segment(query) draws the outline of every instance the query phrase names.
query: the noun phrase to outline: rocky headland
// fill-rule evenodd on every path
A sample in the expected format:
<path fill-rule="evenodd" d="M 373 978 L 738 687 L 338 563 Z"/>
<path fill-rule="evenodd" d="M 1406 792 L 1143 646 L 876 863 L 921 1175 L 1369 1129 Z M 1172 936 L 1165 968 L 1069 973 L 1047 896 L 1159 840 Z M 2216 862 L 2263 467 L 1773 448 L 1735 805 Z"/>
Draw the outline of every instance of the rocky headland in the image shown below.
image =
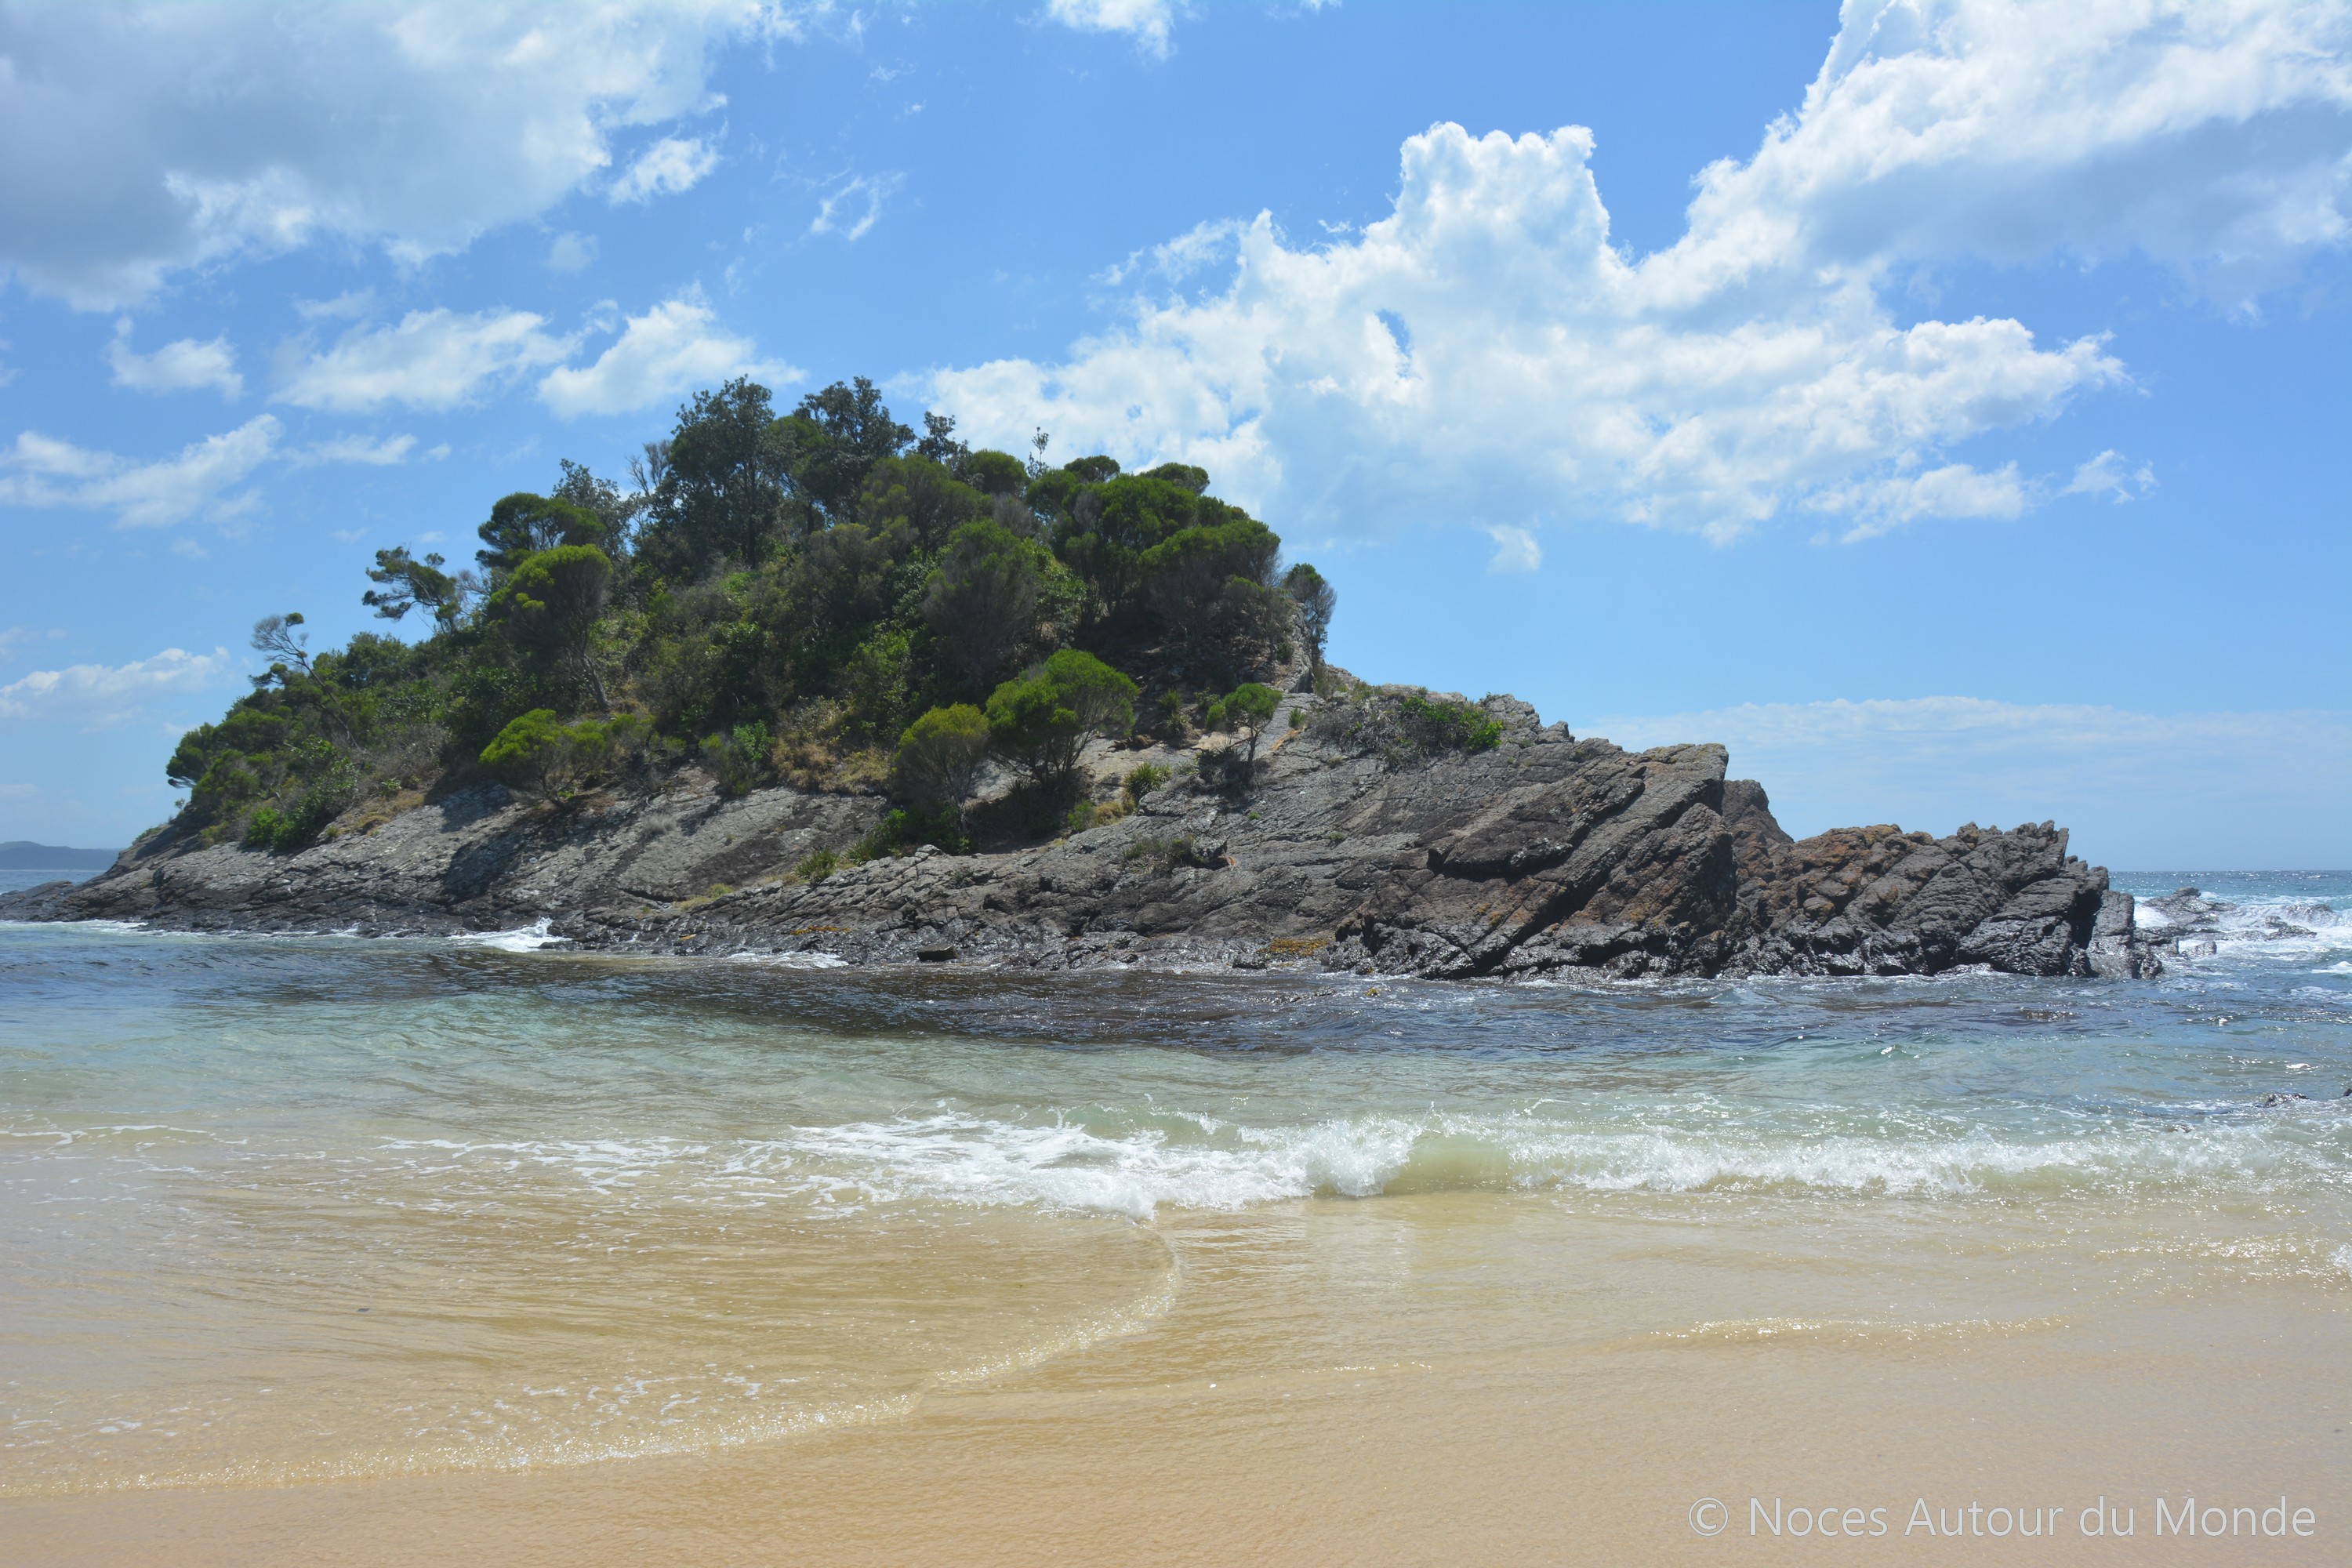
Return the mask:
<path fill-rule="evenodd" d="M 1528 704 L 1501 696 L 1476 705 L 1498 728 L 1475 751 L 1423 745 L 1402 719 L 1414 689 L 1347 688 L 1339 697 L 1286 690 L 1253 763 L 1223 734 L 1180 745 L 1091 742 L 1079 775 L 1102 808 L 1098 824 L 1046 842 L 962 856 L 930 847 L 832 866 L 883 817 L 885 795 L 768 787 L 728 798 L 701 769 L 681 768 L 654 791 L 536 802 L 477 775 L 421 797 L 353 810 L 319 844 L 285 854 L 156 829 L 88 883 L 54 882 L 0 900 L 0 918 L 136 921 L 162 929 L 429 934 L 534 927 L 583 947 L 664 954 L 756 955 L 808 964 L 938 962 L 1045 967 L 1284 966 L 1435 977 L 1930 974 L 1972 965 L 2026 975 L 2144 976 L 2160 972 L 2158 945 L 2137 928 L 2132 898 L 2067 850 L 2067 833 L 2048 823 L 1934 836 L 1878 825 L 1794 840 L 1778 826 L 1759 784 L 1727 778 L 1724 747 L 1695 743 L 1634 752 L 1542 722 Z M 1121 784 L 1147 763 L 1171 775 L 1137 797 Z"/>

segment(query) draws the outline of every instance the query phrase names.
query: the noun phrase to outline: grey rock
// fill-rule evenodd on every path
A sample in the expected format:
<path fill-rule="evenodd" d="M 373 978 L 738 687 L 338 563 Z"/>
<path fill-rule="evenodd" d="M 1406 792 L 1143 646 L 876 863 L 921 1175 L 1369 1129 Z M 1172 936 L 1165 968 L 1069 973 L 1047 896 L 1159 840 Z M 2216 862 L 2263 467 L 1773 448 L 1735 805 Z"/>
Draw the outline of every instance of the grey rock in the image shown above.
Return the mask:
<path fill-rule="evenodd" d="M 1313 716 L 1303 729 L 1274 727 L 1251 773 L 1197 752 L 1198 772 L 1152 792 L 1133 814 L 1069 838 L 1009 853 L 955 857 L 928 848 L 800 880 L 791 869 L 815 848 L 845 849 L 880 819 L 883 799 L 770 789 L 726 803 L 692 772 L 656 799 L 558 812 L 485 784 L 290 857 L 150 837 L 94 881 L 0 900 L 15 918 L 141 920 L 173 928 L 442 932 L 550 922 L 549 930 L 588 946 L 656 952 L 822 954 L 850 963 L 908 963 L 950 951 L 964 961 L 1023 966 L 1297 967 L 1443 977 L 1931 973 L 1971 964 L 2027 974 L 2137 976 L 2161 969 L 2105 871 L 2067 855 L 2067 835 L 2048 823 L 2000 832 L 1969 826 L 1943 838 L 1887 826 L 1843 829 L 1797 842 L 1778 826 L 1760 784 L 1726 778 L 1725 749 L 1700 743 L 1633 752 L 1540 722 L 1530 706 L 1505 697 L 1483 703 L 1501 742 L 1477 753 L 1427 750 L 1401 715 L 1401 688 L 1360 702 L 1286 699 Z M 1087 752 L 1097 798 L 1108 798 L 1132 754 L 1099 743 Z"/>

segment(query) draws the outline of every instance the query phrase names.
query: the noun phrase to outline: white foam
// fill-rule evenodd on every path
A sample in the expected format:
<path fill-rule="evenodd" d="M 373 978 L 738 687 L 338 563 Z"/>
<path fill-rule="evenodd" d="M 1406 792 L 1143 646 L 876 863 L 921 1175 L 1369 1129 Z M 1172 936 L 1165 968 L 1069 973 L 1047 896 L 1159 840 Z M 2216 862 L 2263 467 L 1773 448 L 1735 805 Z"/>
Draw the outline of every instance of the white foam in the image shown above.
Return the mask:
<path fill-rule="evenodd" d="M 846 961 L 832 953 L 814 951 L 781 951 L 777 952 L 743 952 L 729 955 L 731 962 L 756 963 L 766 966 L 800 969 L 827 969 L 846 967 Z"/>
<path fill-rule="evenodd" d="M 790 1193 L 834 1203 L 924 1201 L 1097 1212 L 1148 1219 L 1161 1206 L 1226 1211 L 1321 1196 L 1355 1198 L 1480 1186 L 1621 1194 L 1755 1192 L 1939 1196 L 2215 1186 L 2260 1189 L 2309 1179 L 2315 1162 L 2336 1173 L 2341 1156 L 2300 1142 L 2280 1119 L 2214 1115 L 2191 1127 L 2148 1121 L 2038 1137 L 1929 1126 L 1890 1133 L 1732 1128 L 1682 1117 L 1669 1126 L 1634 1110 L 1596 1126 L 1510 1115 L 1365 1115 L 1255 1128 L 1192 1116 L 1105 1129 L 1067 1121 L 1027 1123 L 945 1110 L 934 1114 L 795 1128 L 777 1137 L 716 1144 L 672 1140 L 456 1144 L 425 1140 L 388 1148 L 446 1152 L 409 1164 L 420 1173 L 488 1176 L 527 1170 L 564 1174 L 607 1194 L 640 1190 L 711 1203 L 761 1202 Z M 2321 1104 L 2312 1131 L 2332 1148 L 2336 1111 Z"/>
<path fill-rule="evenodd" d="M 459 935 L 447 939 L 455 945 L 482 947 L 514 952 L 529 952 L 568 942 L 572 939 L 551 932 L 551 919 L 543 918 L 530 926 L 506 931 Z"/>

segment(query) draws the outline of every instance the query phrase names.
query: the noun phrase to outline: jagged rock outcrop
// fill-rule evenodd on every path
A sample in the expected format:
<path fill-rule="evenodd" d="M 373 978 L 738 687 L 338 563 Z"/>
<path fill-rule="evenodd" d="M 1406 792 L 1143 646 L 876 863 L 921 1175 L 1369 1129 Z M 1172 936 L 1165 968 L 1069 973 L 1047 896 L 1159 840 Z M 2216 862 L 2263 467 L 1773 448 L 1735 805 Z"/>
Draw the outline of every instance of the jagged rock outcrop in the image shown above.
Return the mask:
<path fill-rule="evenodd" d="M 1152 792 L 1127 817 L 1030 850 L 967 857 L 924 849 L 801 880 L 791 870 L 814 848 L 845 848 L 880 817 L 880 799 L 772 789 L 722 802 L 691 772 L 653 801 L 558 808 L 523 804 L 487 783 L 290 857 L 145 839 L 100 879 L 0 900 L 0 915 L 144 920 L 171 927 L 440 931 L 550 921 L 551 931 L 593 946 L 868 963 L 944 957 L 1027 965 L 1277 963 L 1438 976 L 1930 973 L 1970 964 L 2032 975 L 2152 974 L 2158 963 L 2105 871 L 2068 856 L 2066 833 L 2049 825 L 1931 836 L 1877 826 L 1790 840 L 1756 783 L 1727 779 L 1725 749 L 1700 743 L 1634 752 L 1539 723 L 1532 707 L 1506 697 L 1485 701 L 1500 742 L 1465 754 L 1393 723 L 1400 695 L 1351 702 L 1291 695 L 1253 773 L 1195 756 L 1200 771 Z M 1097 744 L 1088 755 L 1103 795 L 1136 755 Z"/>
<path fill-rule="evenodd" d="M 2214 955 L 2221 941 L 2262 942 L 2311 939 L 2320 929 L 2340 924 L 2343 916 L 2323 902 L 2311 901 L 2250 909 L 2208 894 L 2195 887 L 2183 887 L 2169 894 L 2147 899 L 2145 906 L 2154 918 L 2135 931 L 2135 939 L 2153 952 L 2194 959 Z"/>

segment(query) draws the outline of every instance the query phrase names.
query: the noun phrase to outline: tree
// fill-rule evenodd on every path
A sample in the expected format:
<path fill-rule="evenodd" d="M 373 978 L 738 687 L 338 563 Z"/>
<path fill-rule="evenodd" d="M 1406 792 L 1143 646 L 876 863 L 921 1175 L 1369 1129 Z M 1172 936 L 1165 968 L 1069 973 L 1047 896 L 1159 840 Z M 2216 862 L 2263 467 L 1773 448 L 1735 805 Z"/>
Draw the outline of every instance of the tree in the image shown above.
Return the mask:
<path fill-rule="evenodd" d="M 499 500 L 477 532 L 486 546 L 476 554 L 495 586 L 530 555 L 562 546 L 606 547 L 614 531 L 595 513 L 571 502 L 530 492 L 516 492 Z"/>
<path fill-rule="evenodd" d="M 970 447 L 954 437 L 955 419 L 933 411 L 923 415 L 925 433 L 916 445 L 916 455 L 959 472 L 971 456 Z"/>
<path fill-rule="evenodd" d="M 363 593 L 362 602 L 383 618 L 399 622 L 413 607 L 427 609 L 441 630 L 454 626 L 476 582 L 470 573 L 452 574 L 440 570 L 446 563 L 442 555 L 431 552 L 418 561 L 404 545 L 375 552 L 376 565 L 367 571 L 367 577 L 383 586 Z"/>
<path fill-rule="evenodd" d="M 1279 539 L 1263 524 L 1243 515 L 1213 526 L 1187 528 L 1144 552 L 1139 562 L 1145 599 L 1168 631 L 1197 653 L 1214 652 L 1227 661 L 1266 632 L 1269 591 L 1265 586 L 1279 552 Z"/>
<path fill-rule="evenodd" d="M 925 549 L 938 549 L 956 527 L 990 512 L 988 498 L 961 480 L 947 468 L 923 456 L 887 458 L 870 470 L 852 507 L 851 520 L 876 528 L 899 521 L 912 527 Z"/>
<path fill-rule="evenodd" d="M 586 545 L 562 545 L 530 555 L 513 572 L 506 584 L 489 597 L 486 609 L 488 619 L 506 627 L 518 644 L 547 658 L 593 696 L 600 710 L 610 707 L 593 647 L 594 626 L 604 607 L 610 579 L 610 563 L 600 551 Z"/>
<path fill-rule="evenodd" d="M 950 668 L 966 689 L 977 690 L 1023 648 L 1035 628 L 1041 595 L 1053 559 L 1039 546 L 1021 539 L 993 521 L 981 521 L 957 528 L 927 584 L 921 611 Z"/>
<path fill-rule="evenodd" d="M 1089 654 L 1065 648 L 1028 673 L 999 686 L 987 701 L 986 711 L 992 742 L 1043 784 L 1065 784 L 1076 772 L 1078 756 L 1087 740 L 1099 733 L 1124 733 L 1132 727 L 1137 683 Z"/>
<path fill-rule="evenodd" d="M 797 675 L 810 685 L 825 683 L 877 622 L 886 616 L 915 583 L 917 536 L 902 519 L 874 527 L 848 521 L 810 537 L 791 569 L 790 608 L 778 617 L 777 630 L 794 650 Z"/>
<path fill-rule="evenodd" d="M 902 452 L 914 439 L 914 431 L 892 417 L 874 384 L 861 375 L 847 384 L 837 382 L 803 398 L 785 425 L 792 434 L 785 445 L 793 483 L 830 518 L 845 513 L 877 464 Z"/>
<path fill-rule="evenodd" d="M 918 805 L 952 806 L 960 812 L 984 763 L 991 742 L 990 723 L 982 710 L 969 703 L 929 710 L 906 729 L 898 743 L 893 767 L 893 783 L 901 795 Z"/>
<path fill-rule="evenodd" d="M 966 482 L 991 497 L 1019 496 L 1030 480 L 1022 459 L 1005 452 L 991 449 L 971 452 L 962 467 L 962 477 Z"/>
<path fill-rule="evenodd" d="M 307 647 L 307 634 L 298 631 L 306 619 L 299 611 L 265 616 L 255 624 L 249 645 L 257 651 L 268 654 L 308 673 L 311 666 Z"/>
<path fill-rule="evenodd" d="M 1297 624 L 1309 656 L 1311 679 L 1319 679 L 1329 626 L 1336 607 L 1336 592 L 1313 565 L 1302 563 L 1292 567 L 1284 578 L 1284 586 L 1297 608 Z"/>
<path fill-rule="evenodd" d="M 1254 767 L 1256 750 L 1263 730 L 1279 704 L 1280 695 L 1274 688 L 1261 683 L 1244 683 L 1223 700 L 1223 705 L 1225 721 L 1238 728 L 1246 728 L 1248 732 L 1247 763 Z"/>
<path fill-rule="evenodd" d="M 649 447 L 641 468 L 650 484 L 649 520 L 640 535 L 639 551 L 653 570 L 684 584 L 699 581 L 722 559 L 754 566 L 765 558 L 782 531 L 790 497 L 790 443 L 778 436 L 769 389 L 739 376 L 714 392 L 699 392 L 679 412 L 672 437 L 656 452 Z"/>
<path fill-rule="evenodd" d="M 628 529 L 648 500 L 645 494 L 625 495 L 615 482 L 597 478 L 589 468 L 567 459 L 559 459 L 561 478 L 550 499 L 577 507 L 597 518 L 604 526 L 604 537 L 599 541 L 564 541 L 568 542 L 595 542 L 612 555 L 625 543 Z"/>
<path fill-rule="evenodd" d="M 1209 483 L 1209 475 L 1205 469 L 1197 466 L 1171 462 L 1160 465 L 1144 472 L 1140 477 L 1179 486 L 1196 495 L 1203 494 Z"/>

